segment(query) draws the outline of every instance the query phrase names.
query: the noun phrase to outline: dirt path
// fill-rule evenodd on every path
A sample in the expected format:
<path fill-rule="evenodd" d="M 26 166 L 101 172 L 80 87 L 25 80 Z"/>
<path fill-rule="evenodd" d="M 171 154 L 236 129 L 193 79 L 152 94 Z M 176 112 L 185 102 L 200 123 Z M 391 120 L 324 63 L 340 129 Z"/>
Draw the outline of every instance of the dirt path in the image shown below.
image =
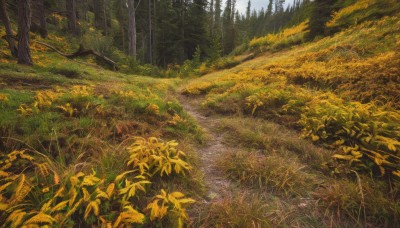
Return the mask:
<path fill-rule="evenodd" d="M 188 98 L 181 96 L 180 101 L 186 112 L 195 119 L 206 135 L 206 140 L 205 144 L 201 145 L 196 148 L 201 161 L 201 169 L 204 174 L 204 179 L 208 192 L 206 201 L 208 202 L 217 201 L 225 196 L 230 195 L 235 188 L 234 184 L 225 177 L 222 172 L 218 170 L 216 163 L 218 156 L 222 153 L 229 151 L 236 150 L 228 146 L 223 143 L 223 134 L 219 133 L 217 130 L 218 117 L 209 117 L 202 114 L 198 109 L 200 105 L 199 105 L 197 100 Z"/>

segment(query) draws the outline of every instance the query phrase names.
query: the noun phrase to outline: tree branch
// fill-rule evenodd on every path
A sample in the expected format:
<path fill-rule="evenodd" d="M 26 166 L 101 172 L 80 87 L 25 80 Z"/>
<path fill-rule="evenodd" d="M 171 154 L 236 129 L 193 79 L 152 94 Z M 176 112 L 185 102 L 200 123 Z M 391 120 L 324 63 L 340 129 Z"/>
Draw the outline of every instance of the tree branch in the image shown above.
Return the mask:
<path fill-rule="evenodd" d="M 83 45 L 80 45 L 78 50 L 75 52 L 71 54 L 69 54 L 62 52 L 53 46 L 49 44 L 40 41 L 36 41 L 34 40 L 31 42 L 39 44 L 48 48 L 54 51 L 60 55 L 70 59 L 74 59 L 75 58 L 89 55 L 93 55 L 103 60 L 113 68 L 113 70 L 118 70 L 117 63 L 112 60 L 109 58 L 93 50 L 84 48 Z M 9 35 L 5 35 L 1 38 L 6 39 L 11 38 L 17 40 L 18 40 L 17 37 Z"/>

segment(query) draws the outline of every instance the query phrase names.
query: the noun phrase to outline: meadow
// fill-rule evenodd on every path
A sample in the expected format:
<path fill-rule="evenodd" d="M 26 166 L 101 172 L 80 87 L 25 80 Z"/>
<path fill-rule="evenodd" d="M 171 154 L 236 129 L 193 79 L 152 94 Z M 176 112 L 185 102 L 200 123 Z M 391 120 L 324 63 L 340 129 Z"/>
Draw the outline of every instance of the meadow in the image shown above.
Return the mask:
<path fill-rule="evenodd" d="M 120 71 L 110 71 L 100 60 L 90 57 L 67 59 L 34 42 L 31 46 L 34 66 L 18 66 L 6 48 L 0 50 L 0 217 L 2 227 L 211 227 L 396 227 L 400 220 L 400 27 L 399 4 L 393 0 L 350 0 L 347 6 L 334 13 L 327 26 L 333 33 L 310 41 L 306 39 L 309 19 L 274 34 L 253 38 L 229 56 L 201 62 L 199 57 L 180 66 L 170 66 L 163 70 L 144 65 L 137 71 L 148 76 L 136 75 L 128 71 L 129 63 L 120 64 Z M 46 42 L 65 52 L 72 52 L 77 47 L 55 32 L 45 39 L 32 35 L 34 40 Z M 6 41 L 0 39 L 0 46 L 5 47 Z M 0 29 L 0 37 L 6 33 Z"/>

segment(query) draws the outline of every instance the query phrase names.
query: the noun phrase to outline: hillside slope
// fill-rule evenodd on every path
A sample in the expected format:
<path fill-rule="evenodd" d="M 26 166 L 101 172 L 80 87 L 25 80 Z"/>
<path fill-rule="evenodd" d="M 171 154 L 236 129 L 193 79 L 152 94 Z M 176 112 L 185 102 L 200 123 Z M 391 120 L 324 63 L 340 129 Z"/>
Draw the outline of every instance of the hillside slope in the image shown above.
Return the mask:
<path fill-rule="evenodd" d="M 276 34 L 252 40 L 249 47 L 256 55 L 237 56 L 202 65 L 197 71 L 206 75 L 196 78 L 166 79 L 126 74 L 107 70 L 94 58 L 67 59 L 36 43 L 32 44 L 33 67 L 17 65 L 6 49 L 6 43 L 1 39 L 0 70 L 0 217 L 2 227 L 36 226 L 84 226 L 207 227 L 396 227 L 400 222 L 400 16 L 395 13 L 398 8 L 383 8 L 382 4 L 399 5 L 395 0 L 349 0 L 348 6 L 334 15 L 329 27 L 343 31 L 305 44 L 303 39 L 307 31 L 307 21 Z M 52 34 L 44 41 L 68 53 L 73 51 L 66 38 Z M 33 40 L 44 40 L 34 35 Z"/>
<path fill-rule="evenodd" d="M 141 76 L 123 74 L 106 70 L 94 63 L 92 59 L 80 59 L 75 61 L 64 58 L 45 48 L 33 46 L 33 55 L 36 64 L 32 67 L 18 66 L 12 58 L 2 58 L 0 65 L 0 217 L 1 227 L 40 226 L 62 227 L 69 226 L 110 226 L 119 227 L 124 225 L 141 224 L 149 226 L 183 226 L 187 220 L 186 206 L 195 202 L 183 194 L 194 196 L 203 195 L 201 180 L 197 167 L 197 160 L 190 145 L 201 138 L 201 133 L 197 126 L 172 95 L 179 79 L 157 79 Z M 62 43 L 63 39 L 50 36 L 46 42 L 52 41 Z M 2 55 L 10 55 L 6 51 Z"/>
<path fill-rule="evenodd" d="M 220 128 L 228 134 L 225 143 L 239 146 L 237 151 L 222 154 L 219 163 L 221 171 L 233 181 L 237 181 L 244 191 L 256 192 L 246 196 L 236 196 L 207 209 L 218 215 L 211 216 L 224 224 L 224 217 L 236 217 L 215 211 L 215 206 L 226 212 L 236 207 L 255 214 L 254 220 L 237 222 L 274 225 L 303 226 L 352 226 L 356 224 L 363 226 L 385 226 L 399 223 L 400 129 L 400 68 L 399 15 L 368 21 L 321 40 L 296 46 L 280 52 L 268 53 L 230 69 L 211 73 L 191 81 L 180 91 L 190 99 L 197 100 L 206 116 L 218 114 L 226 117 L 226 121 L 221 121 Z M 253 207 L 243 208 L 237 205 L 253 202 L 260 207 L 271 207 L 270 197 L 275 198 L 274 205 L 287 205 L 257 213 Z M 269 120 L 298 131 L 284 134 L 285 129 L 277 130 Z M 300 136 L 327 150 L 318 152 L 310 145 L 296 138 Z M 292 217 L 284 213 L 286 209 L 297 216 Z M 272 215 L 264 216 L 269 211 L 275 211 Z M 310 200 L 305 202 L 300 199 Z"/>

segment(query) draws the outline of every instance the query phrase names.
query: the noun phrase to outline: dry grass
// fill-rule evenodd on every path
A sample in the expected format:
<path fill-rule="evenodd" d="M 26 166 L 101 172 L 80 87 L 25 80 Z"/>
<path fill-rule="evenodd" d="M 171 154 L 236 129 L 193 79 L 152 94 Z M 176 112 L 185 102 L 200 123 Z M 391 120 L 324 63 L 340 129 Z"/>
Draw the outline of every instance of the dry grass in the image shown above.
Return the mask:
<path fill-rule="evenodd" d="M 305 162 L 315 168 L 321 168 L 321 164 L 327 162 L 331 161 L 332 152 L 315 146 L 310 142 L 302 139 L 299 137 L 297 132 L 289 130 L 284 127 L 274 123 L 254 118 L 225 118 L 220 123 L 220 127 L 221 131 L 226 131 L 231 133 L 226 135 L 226 142 L 230 144 L 240 145 L 249 148 L 257 148 L 265 151 L 265 154 L 269 154 L 272 151 L 287 151 L 291 152 L 300 158 L 301 161 Z"/>
<path fill-rule="evenodd" d="M 228 196 L 220 201 L 211 203 L 198 208 L 197 207 L 196 216 L 192 222 L 192 227 L 269 227 L 272 225 L 267 218 L 270 208 L 269 210 L 270 205 L 267 204 L 266 201 L 259 196 L 250 194 L 245 192 L 242 192 L 233 196 Z"/>
<path fill-rule="evenodd" d="M 332 180 L 316 190 L 312 195 L 318 200 L 318 204 L 320 207 L 325 209 L 325 216 L 329 217 L 333 216 L 336 220 L 340 220 L 348 218 L 360 226 L 379 226 L 383 224 L 387 224 L 384 226 L 391 226 L 391 224 L 399 224 L 400 220 L 400 204 L 397 200 L 383 193 L 387 185 L 381 182 L 374 182 L 365 177 L 361 177 L 357 175 L 356 180 L 352 181 L 347 179 L 337 180 Z"/>
<path fill-rule="evenodd" d="M 258 154 L 255 152 L 232 152 L 230 153 L 222 154 L 217 162 L 219 166 L 227 176 L 231 179 L 239 182 L 246 186 L 251 186 L 265 190 L 274 193 L 289 196 L 303 195 L 313 187 L 317 183 L 313 175 L 310 174 L 305 171 L 306 166 L 301 164 L 297 159 L 289 155 L 279 154 L 275 153 L 267 156 Z"/>

